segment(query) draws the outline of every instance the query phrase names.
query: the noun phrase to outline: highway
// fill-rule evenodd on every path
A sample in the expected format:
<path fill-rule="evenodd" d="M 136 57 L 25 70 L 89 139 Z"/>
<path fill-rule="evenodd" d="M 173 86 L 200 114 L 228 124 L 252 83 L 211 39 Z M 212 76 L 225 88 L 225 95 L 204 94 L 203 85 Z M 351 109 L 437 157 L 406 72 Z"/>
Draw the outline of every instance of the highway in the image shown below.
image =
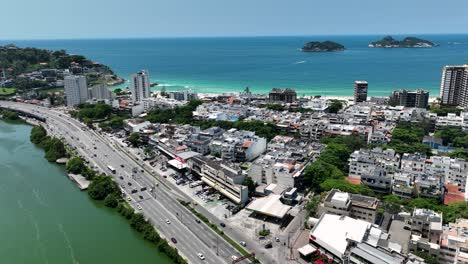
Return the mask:
<path fill-rule="evenodd" d="M 55 135 L 64 139 L 72 146 L 76 147 L 76 151 L 99 170 L 113 177 L 131 199 L 130 204 L 138 211 L 142 212 L 151 222 L 162 236 L 169 241 L 172 237 L 177 240 L 176 247 L 183 256 L 191 263 L 230 263 L 233 255 L 240 257 L 240 253 L 202 222 L 198 223 L 193 215 L 176 200 L 177 194 L 163 184 L 156 185 L 154 176 L 145 171 L 121 149 L 96 132 L 88 129 L 81 123 L 62 112 L 34 105 L 1 101 L 0 106 L 7 107 L 41 115 L 47 119 L 46 124 L 47 129 Z M 107 168 L 108 164 L 116 169 L 117 173 L 113 174 Z M 206 258 L 202 261 L 196 254 L 202 253 Z M 133 176 L 132 168 L 138 168 L 138 172 Z M 132 189 L 138 189 L 137 193 L 131 194 Z M 142 210 L 137 210 L 137 203 L 141 206 Z M 142 187 L 147 187 L 147 191 L 141 191 Z"/>

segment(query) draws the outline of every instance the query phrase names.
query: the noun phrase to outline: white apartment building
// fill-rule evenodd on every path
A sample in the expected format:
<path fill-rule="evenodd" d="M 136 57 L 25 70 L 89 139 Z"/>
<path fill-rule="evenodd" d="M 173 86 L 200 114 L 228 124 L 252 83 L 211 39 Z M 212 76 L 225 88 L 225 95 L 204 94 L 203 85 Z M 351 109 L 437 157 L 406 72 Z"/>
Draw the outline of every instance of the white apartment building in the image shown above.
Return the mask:
<path fill-rule="evenodd" d="M 85 103 L 88 99 L 88 90 L 85 76 L 77 75 L 69 75 L 64 77 L 64 88 L 66 99 L 67 106 L 73 106 L 77 105 L 81 103 Z"/>
<path fill-rule="evenodd" d="M 419 174 L 424 172 L 425 168 L 426 160 L 426 156 L 418 153 L 410 154 L 405 152 L 401 158 L 401 171 L 410 173 Z"/>
<path fill-rule="evenodd" d="M 210 150 L 213 155 L 218 156 L 225 160 L 236 161 L 240 162 L 245 161 L 251 161 L 259 156 L 266 151 L 266 147 L 267 143 L 265 138 L 259 137 L 255 135 L 255 132 L 247 131 L 239 131 L 236 129 L 231 129 L 223 134 L 222 138 L 214 140 L 210 144 Z"/>
<path fill-rule="evenodd" d="M 441 128 L 447 126 L 457 127 L 461 127 L 463 131 L 468 131 L 468 112 L 461 112 L 459 116 L 458 116 L 454 113 L 448 113 L 447 116 L 437 116 L 436 121 L 436 128 Z"/>
<path fill-rule="evenodd" d="M 144 99 L 150 97 L 150 79 L 148 71 L 144 70 L 143 70 L 131 75 L 131 81 L 130 90 L 132 94 L 132 99 L 133 103 L 138 103 L 142 101 Z"/>
<path fill-rule="evenodd" d="M 99 84 L 94 86 L 89 89 L 89 96 L 88 98 L 92 100 L 92 99 L 99 100 L 109 100 L 113 99 L 113 93 L 108 89 L 107 85 L 103 84 Z"/>
<path fill-rule="evenodd" d="M 450 184 L 457 185 L 460 189 L 460 191 L 465 192 L 466 188 L 468 173 L 468 163 L 462 159 L 454 159 L 449 157 L 443 156 L 432 156 L 431 159 L 426 162 L 425 167 L 425 172 L 430 175 L 438 175 L 442 176 L 443 184 Z"/>
<path fill-rule="evenodd" d="M 362 174 L 367 172 L 371 169 L 377 166 L 382 168 L 386 171 L 389 176 L 393 175 L 395 171 L 399 168 L 400 162 L 400 156 L 392 149 L 388 149 L 384 150 L 381 148 L 375 148 L 370 150 L 368 149 L 362 149 L 354 151 L 350 156 L 349 161 L 349 177 L 351 178 L 360 179 Z"/>
<path fill-rule="evenodd" d="M 439 263 L 456 264 L 464 264 L 468 263 L 468 219 L 457 219 L 455 223 L 449 223 L 448 226 L 444 226 L 442 234 L 440 240 L 440 250 L 438 258 Z"/>

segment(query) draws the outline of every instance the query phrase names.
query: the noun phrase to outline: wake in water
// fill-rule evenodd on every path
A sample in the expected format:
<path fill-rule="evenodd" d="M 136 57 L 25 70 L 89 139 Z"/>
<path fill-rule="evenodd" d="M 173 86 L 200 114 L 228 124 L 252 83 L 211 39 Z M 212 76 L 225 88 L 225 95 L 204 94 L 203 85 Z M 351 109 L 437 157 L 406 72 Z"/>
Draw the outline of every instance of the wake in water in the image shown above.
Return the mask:
<path fill-rule="evenodd" d="M 45 201 L 40 194 L 36 189 L 32 189 L 32 192 L 34 196 L 35 197 L 37 202 L 41 205 L 45 207 L 49 207 L 49 206 Z"/>
<path fill-rule="evenodd" d="M 24 211 L 33 225 L 35 230 L 37 244 L 42 258 L 45 264 L 49 264 L 49 261 L 47 257 L 46 251 L 42 243 L 41 242 L 41 237 L 39 225 L 37 219 L 36 219 L 31 211 L 26 209 L 21 201 L 22 200 L 17 200 L 18 207 Z"/>
<path fill-rule="evenodd" d="M 76 264 L 80 264 L 79 263 L 75 257 L 74 251 L 71 243 L 67 234 L 64 229 L 62 224 L 60 223 L 58 223 L 59 230 L 60 230 L 63 235 L 68 248 L 69 248 L 70 252 L 70 256 L 72 261 L 72 263 Z"/>
<path fill-rule="evenodd" d="M 307 62 L 308 61 L 300 61 L 293 63 L 294 64 L 303 64 Z"/>

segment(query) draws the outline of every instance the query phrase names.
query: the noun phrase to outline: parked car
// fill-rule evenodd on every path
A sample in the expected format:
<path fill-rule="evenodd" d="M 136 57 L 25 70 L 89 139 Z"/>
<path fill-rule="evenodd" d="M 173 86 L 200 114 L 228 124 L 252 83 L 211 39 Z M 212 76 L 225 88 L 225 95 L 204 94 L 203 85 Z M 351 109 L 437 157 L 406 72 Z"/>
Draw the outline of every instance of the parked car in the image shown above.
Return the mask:
<path fill-rule="evenodd" d="M 173 237 L 172 236 L 171 240 L 175 245 L 177 242 L 177 240 Z"/>
<path fill-rule="evenodd" d="M 197 254 L 200 259 L 203 260 L 205 259 L 204 255 L 201 253 L 199 253 Z"/>
<path fill-rule="evenodd" d="M 263 246 L 267 249 L 272 248 L 273 247 L 271 242 L 270 242 L 264 245 L 266 246 Z"/>
<path fill-rule="evenodd" d="M 226 226 L 225 223 L 221 222 L 220 225 L 220 226 L 224 228 Z"/>
<path fill-rule="evenodd" d="M 247 245 L 245 241 L 241 241 L 240 244 L 241 245 L 244 247 L 246 247 L 246 245 Z"/>

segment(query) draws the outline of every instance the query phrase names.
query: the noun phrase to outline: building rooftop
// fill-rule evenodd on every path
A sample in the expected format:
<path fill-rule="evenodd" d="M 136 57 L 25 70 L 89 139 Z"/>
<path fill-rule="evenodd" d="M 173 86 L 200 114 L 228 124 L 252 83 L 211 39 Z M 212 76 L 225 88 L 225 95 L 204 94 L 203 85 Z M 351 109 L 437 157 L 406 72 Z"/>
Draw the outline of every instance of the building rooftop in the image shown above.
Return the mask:
<path fill-rule="evenodd" d="M 260 213 L 266 215 L 282 219 L 288 212 L 291 208 L 291 206 L 285 205 L 280 201 L 281 195 L 271 194 L 266 197 L 257 198 L 250 203 L 246 208 L 248 210 Z"/>
<path fill-rule="evenodd" d="M 348 248 L 349 243 L 353 242 L 362 242 L 368 230 L 372 225 L 368 222 L 345 216 L 341 216 L 330 214 L 323 214 L 319 220 L 319 221 L 312 230 L 310 234 L 311 239 L 314 240 L 323 247 L 337 256 L 342 257 Z"/>

